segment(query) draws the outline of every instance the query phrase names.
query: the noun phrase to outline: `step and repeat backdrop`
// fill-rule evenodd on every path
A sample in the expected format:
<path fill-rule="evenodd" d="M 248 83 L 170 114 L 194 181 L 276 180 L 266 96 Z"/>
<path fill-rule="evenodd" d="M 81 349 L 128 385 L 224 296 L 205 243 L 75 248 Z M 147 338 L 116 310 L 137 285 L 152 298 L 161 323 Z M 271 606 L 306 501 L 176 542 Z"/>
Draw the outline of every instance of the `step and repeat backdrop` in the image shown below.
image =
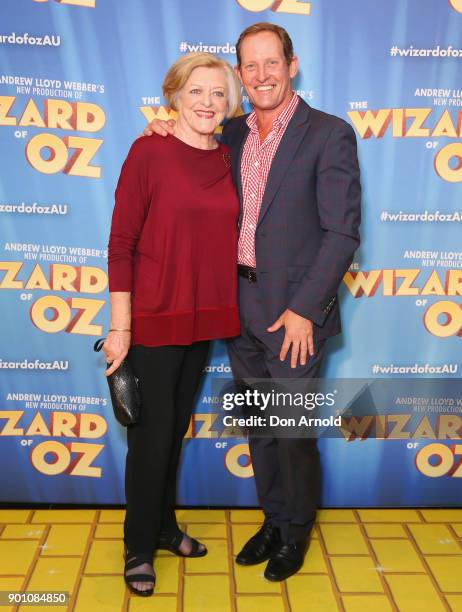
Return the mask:
<path fill-rule="evenodd" d="M 270 21 L 284 26 L 292 37 L 301 68 L 293 86 L 306 103 L 349 120 L 357 135 L 364 191 L 362 245 L 341 286 L 344 335 L 332 340 L 325 375 L 338 378 L 395 379 L 397 390 L 390 415 L 379 418 L 362 414 L 340 438 L 320 440 L 324 476 L 323 505 L 332 506 L 460 505 L 462 501 L 462 402 L 457 379 L 461 376 L 462 287 L 462 0 L 310 0 L 111 0 L 2 0 L 0 30 L 0 297 L 1 301 L 0 390 L 0 502 L 122 503 L 126 432 L 113 419 L 102 357 L 92 352 L 93 341 L 104 335 L 108 322 L 107 246 L 114 191 L 121 165 L 131 144 L 149 119 L 169 117 L 160 88 L 166 70 L 182 54 L 203 49 L 235 64 L 235 43 L 241 30 L 256 21 Z M 216 342 L 185 445 L 179 485 L 179 503 L 191 505 L 256 505 L 257 501 L 246 439 L 222 433 L 214 380 L 231 377 L 225 344 Z M 425 394 L 411 383 L 426 378 Z"/>

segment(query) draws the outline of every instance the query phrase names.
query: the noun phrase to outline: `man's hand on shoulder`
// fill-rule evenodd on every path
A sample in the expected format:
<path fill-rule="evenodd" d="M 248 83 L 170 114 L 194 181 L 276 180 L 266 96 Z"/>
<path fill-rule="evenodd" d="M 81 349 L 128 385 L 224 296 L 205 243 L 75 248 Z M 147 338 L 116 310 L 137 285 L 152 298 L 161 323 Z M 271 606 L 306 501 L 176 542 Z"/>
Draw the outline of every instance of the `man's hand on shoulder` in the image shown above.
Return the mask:
<path fill-rule="evenodd" d="M 154 133 L 160 136 L 165 137 L 170 134 L 171 136 L 174 132 L 174 128 L 176 123 L 173 119 L 166 121 L 158 119 L 154 119 L 147 125 L 143 132 L 142 136 L 150 136 L 154 134 Z"/>
<path fill-rule="evenodd" d="M 273 325 L 266 329 L 270 332 L 275 332 L 283 326 L 285 327 L 285 336 L 281 347 L 280 356 L 280 360 L 284 361 L 292 344 L 291 357 L 291 368 L 296 368 L 300 357 L 300 365 L 306 365 L 308 353 L 312 357 L 314 354 L 313 329 L 313 325 L 311 321 L 299 315 L 291 310 L 286 309 Z"/>

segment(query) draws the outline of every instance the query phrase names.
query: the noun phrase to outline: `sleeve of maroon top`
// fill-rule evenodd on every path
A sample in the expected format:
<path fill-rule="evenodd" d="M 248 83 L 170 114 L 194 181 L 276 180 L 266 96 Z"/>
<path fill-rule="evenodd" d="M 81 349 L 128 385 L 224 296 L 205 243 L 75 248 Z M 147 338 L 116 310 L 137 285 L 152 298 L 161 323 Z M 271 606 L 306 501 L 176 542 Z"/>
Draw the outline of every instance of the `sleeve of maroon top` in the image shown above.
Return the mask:
<path fill-rule="evenodd" d="M 128 292 L 132 291 L 132 280 L 134 256 L 136 247 L 149 209 L 149 202 L 147 174 L 147 158 L 146 143 L 143 138 L 134 142 L 122 167 L 115 194 L 115 204 L 113 212 L 108 251 L 109 292 L 117 291 Z"/>

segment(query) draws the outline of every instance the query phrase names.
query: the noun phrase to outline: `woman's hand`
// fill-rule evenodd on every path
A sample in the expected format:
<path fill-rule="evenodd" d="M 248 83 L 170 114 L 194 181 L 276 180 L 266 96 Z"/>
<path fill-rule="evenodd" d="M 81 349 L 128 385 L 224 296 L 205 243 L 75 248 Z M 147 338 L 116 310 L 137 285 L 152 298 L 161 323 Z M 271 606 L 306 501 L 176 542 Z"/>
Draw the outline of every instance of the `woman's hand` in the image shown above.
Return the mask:
<path fill-rule="evenodd" d="M 110 331 L 108 334 L 102 348 L 106 358 L 106 361 L 112 365 L 106 370 L 105 375 L 108 376 L 114 372 L 120 365 L 123 360 L 126 356 L 130 347 L 130 340 L 131 336 L 130 332 L 124 331 Z"/>

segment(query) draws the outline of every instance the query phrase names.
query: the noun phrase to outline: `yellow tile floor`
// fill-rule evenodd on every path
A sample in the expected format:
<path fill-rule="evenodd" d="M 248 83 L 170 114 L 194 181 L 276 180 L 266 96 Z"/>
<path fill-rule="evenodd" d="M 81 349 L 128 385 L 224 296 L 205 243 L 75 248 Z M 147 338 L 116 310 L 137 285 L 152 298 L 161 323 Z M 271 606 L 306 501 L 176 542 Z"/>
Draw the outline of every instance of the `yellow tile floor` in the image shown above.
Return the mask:
<path fill-rule="evenodd" d="M 122 532 L 123 510 L 10 510 L 0 510 L 0 591 L 69 591 L 71 600 L 66 609 L 78 612 L 106 611 L 211 612 L 321 612 L 325 611 L 362 612 L 402 611 L 413 612 L 462 611 L 462 509 L 413 510 L 337 509 L 320 511 L 313 538 L 301 572 L 282 583 L 270 583 L 263 578 L 264 564 L 246 568 L 235 565 L 233 558 L 245 541 L 255 532 L 262 520 L 260 510 L 177 510 L 178 520 L 184 529 L 207 544 L 210 553 L 205 558 L 181 559 L 163 550 L 155 559 L 157 582 L 154 596 L 147 599 L 129 595 L 122 578 Z M 4 607 L 3 610 L 61 610 L 66 607 L 34 606 Z"/>

